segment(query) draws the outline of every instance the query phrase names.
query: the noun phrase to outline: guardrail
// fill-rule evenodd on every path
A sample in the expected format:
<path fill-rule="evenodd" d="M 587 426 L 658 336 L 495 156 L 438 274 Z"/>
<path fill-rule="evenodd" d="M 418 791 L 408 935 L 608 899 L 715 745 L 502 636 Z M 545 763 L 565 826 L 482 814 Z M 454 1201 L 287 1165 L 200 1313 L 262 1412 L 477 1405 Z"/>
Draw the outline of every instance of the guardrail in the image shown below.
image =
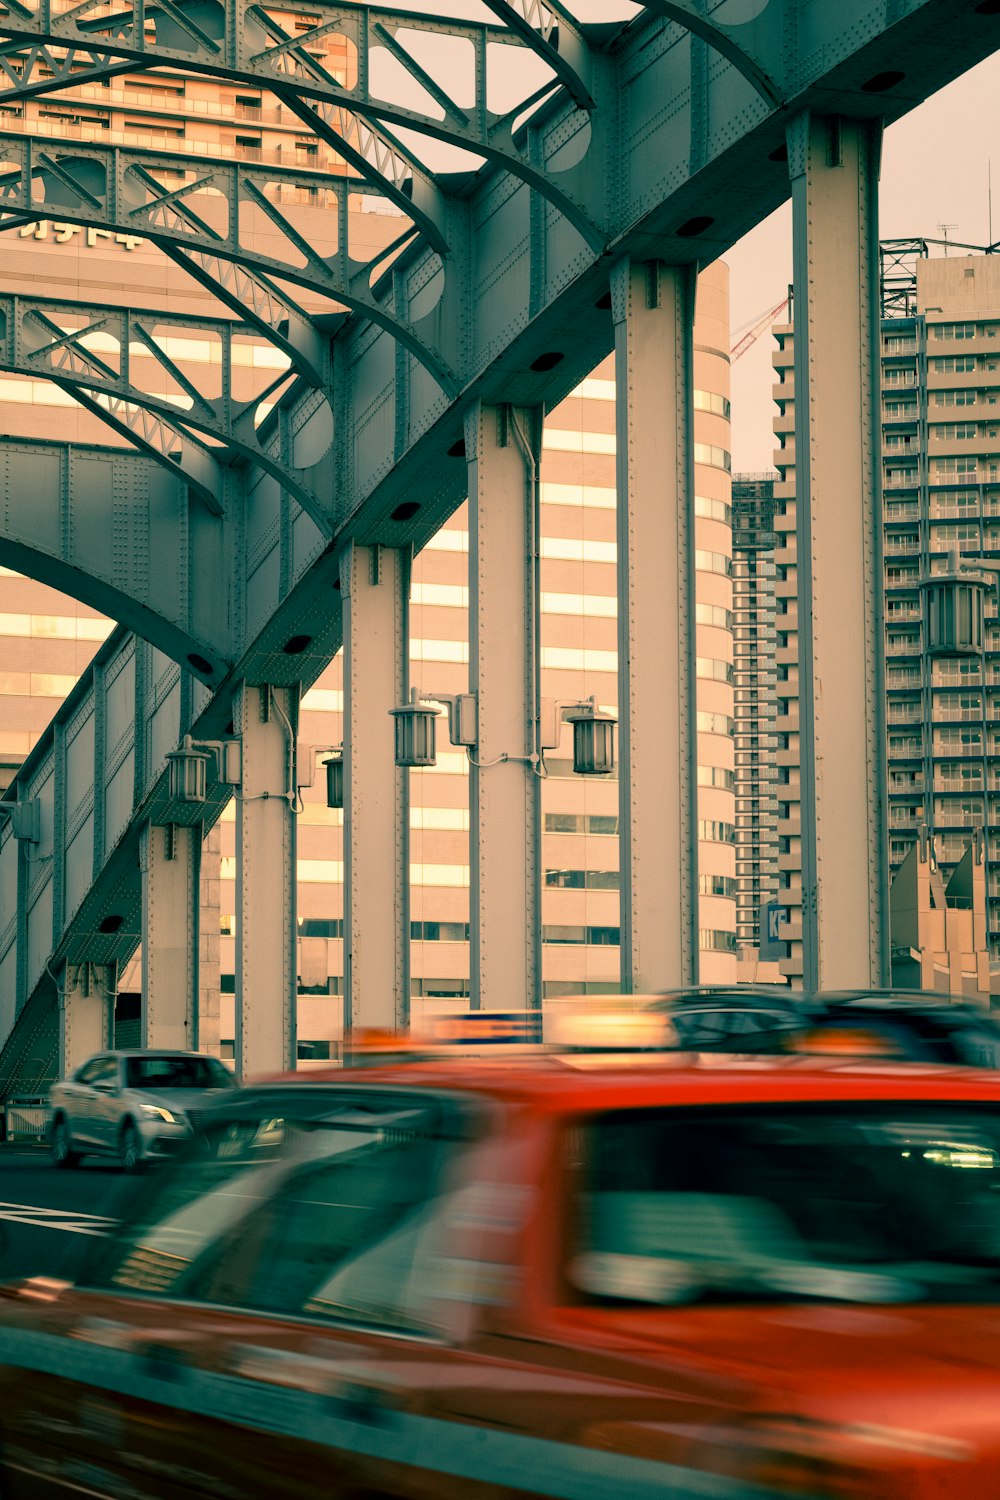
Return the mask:
<path fill-rule="evenodd" d="M 17 1140 L 44 1143 L 48 1114 L 48 1103 L 45 1096 L 13 1096 L 6 1101 L 4 1107 L 4 1139 L 9 1142 Z"/>

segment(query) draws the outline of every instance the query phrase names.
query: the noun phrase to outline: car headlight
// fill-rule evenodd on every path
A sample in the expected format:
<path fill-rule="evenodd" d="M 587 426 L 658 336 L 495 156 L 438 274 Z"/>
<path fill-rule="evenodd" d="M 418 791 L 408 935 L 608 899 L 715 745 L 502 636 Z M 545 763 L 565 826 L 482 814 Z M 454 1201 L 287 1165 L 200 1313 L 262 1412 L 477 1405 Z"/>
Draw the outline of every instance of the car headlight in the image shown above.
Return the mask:
<path fill-rule="evenodd" d="M 143 1103 L 140 1107 L 142 1114 L 150 1118 L 156 1118 L 166 1123 L 176 1123 L 176 1117 L 171 1111 L 163 1107 L 153 1104 Z"/>

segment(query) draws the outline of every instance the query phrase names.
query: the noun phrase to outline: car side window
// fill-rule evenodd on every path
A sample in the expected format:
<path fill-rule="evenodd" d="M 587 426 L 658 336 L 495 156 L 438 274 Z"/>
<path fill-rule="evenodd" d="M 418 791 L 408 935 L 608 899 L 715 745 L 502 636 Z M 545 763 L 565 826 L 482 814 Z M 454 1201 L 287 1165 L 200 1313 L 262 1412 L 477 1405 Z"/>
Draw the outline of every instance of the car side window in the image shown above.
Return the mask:
<path fill-rule="evenodd" d="M 99 1068 L 90 1081 L 93 1085 L 102 1086 L 117 1084 L 119 1077 L 119 1065 L 117 1057 L 104 1057 L 99 1060 Z"/>
<path fill-rule="evenodd" d="M 958 1032 L 954 1038 L 955 1048 L 958 1061 L 969 1066 L 993 1068 L 1000 1067 L 1000 1029 L 984 1026 L 972 1026 Z"/>
<path fill-rule="evenodd" d="M 104 1057 L 96 1057 L 89 1060 L 76 1071 L 73 1076 L 73 1081 L 90 1086 L 103 1079 L 105 1070 L 110 1060 Z"/>
<path fill-rule="evenodd" d="M 184 1164 L 190 1188 L 193 1174 L 202 1174 L 204 1190 L 184 1194 L 183 1200 L 121 1248 L 109 1282 L 172 1297 L 287 1316 L 344 1321 L 407 1332 L 433 1334 L 446 1322 L 445 1258 L 455 1251 L 446 1228 L 458 1187 L 458 1163 L 467 1129 L 465 1112 L 450 1104 L 397 1101 L 382 1094 L 352 1098 L 350 1105 L 306 1126 L 278 1119 L 261 1125 L 284 1139 L 277 1152 L 248 1167 L 240 1134 L 215 1140 L 208 1162 Z"/>

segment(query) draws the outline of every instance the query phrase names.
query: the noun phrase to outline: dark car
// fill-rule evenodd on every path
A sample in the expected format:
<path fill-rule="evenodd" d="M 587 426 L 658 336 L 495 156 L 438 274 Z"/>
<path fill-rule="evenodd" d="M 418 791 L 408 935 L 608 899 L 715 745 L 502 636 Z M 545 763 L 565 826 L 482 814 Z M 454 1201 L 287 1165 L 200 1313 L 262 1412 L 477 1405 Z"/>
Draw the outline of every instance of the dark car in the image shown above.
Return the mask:
<path fill-rule="evenodd" d="M 926 991 L 864 989 L 806 994 L 777 986 L 735 985 L 685 988 L 654 995 L 607 998 L 609 1021 L 619 1023 L 624 1046 L 629 1033 L 621 1019 L 628 1005 L 663 1017 L 662 1031 L 642 1038 L 639 1046 L 704 1052 L 837 1054 L 1000 1069 L 1000 1016 L 958 997 Z M 587 997 L 588 1004 L 601 1006 L 597 997 Z"/>
<path fill-rule="evenodd" d="M 810 1013 L 787 987 L 735 984 L 731 986 L 693 986 L 654 994 L 569 997 L 546 1001 L 543 1011 L 543 1039 L 548 1046 L 606 1050 L 679 1050 L 700 1052 L 769 1053 L 788 1050 L 784 1039 L 807 1029 Z"/>
<path fill-rule="evenodd" d="M 824 993 L 810 997 L 802 1007 L 809 1017 L 804 1030 L 795 1036 L 795 1051 L 882 1056 L 918 1062 L 993 1068 L 1000 1067 L 1000 1018 L 977 1005 L 931 992 L 859 990 Z"/>

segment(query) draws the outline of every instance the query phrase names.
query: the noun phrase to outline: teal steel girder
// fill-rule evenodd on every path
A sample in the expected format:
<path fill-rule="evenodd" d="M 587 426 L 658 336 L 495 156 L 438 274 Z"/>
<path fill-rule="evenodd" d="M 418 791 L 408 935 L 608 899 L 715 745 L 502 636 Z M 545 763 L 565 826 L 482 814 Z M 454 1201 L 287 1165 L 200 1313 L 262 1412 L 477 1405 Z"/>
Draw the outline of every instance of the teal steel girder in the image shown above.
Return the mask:
<path fill-rule="evenodd" d="M 467 233 L 453 240 L 458 297 L 444 301 L 447 317 L 461 319 L 454 337 L 460 396 L 453 398 L 397 340 L 362 317 L 351 317 L 333 338 L 333 469 L 337 478 L 330 541 L 302 513 L 283 512 L 272 475 L 252 470 L 253 493 L 239 511 L 247 565 L 237 605 L 239 659 L 194 720 L 199 734 L 220 734 L 229 718 L 232 688 L 238 681 L 310 684 L 342 642 L 339 598 L 333 588 L 340 548 L 350 542 L 419 547 L 464 497 L 463 413 L 472 399 L 544 406 L 560 400 L 612 347 L 609 268 L 619 256 L 680 262 L 711 260 L 787 198 L 786 127 L 793 111 L 893 120 L 996 49 L 998 24 L 973 0 L 845 0 L 835 7 L 781 0 L 782 68 L 757 57 L 768 77 L 783 80 L 784 109 L 776 110 L 752 78 L 720 51 L 706 67 L 706 41 L 671 20 L 642 14 L 601 58 L 615 108 L 584 115 L 569 97 L 556 98 L 534 140 L 544 137 L 547 159 L 614 164 L 596 171 L 589 186 L 609 228 L 598 249 L 524 186 L 521 176 L 496 167 L 479 175 L 465 199 Z M 133 858 L 125 870 L 106 859 L 73 920 L 52 925 L 49 958 L 102 959 L 101 922 L 127 904 L 137 911 L 138 869 Z M 415 304 L 432 299 L 442 275 L 440 259 L 416 244 L 394 266 L 395 290 Z M 53 990 L 45 969 L 44 940 L 17 942 L 18 1004 L 28 1018 Z M 0 1091 L 7 1091 L 33 1019 L 15 1030 L 0 1061 Z M 317 393 L 291 400 L 282 419 L 308 438 Z M 0 945 L 0 1013 L 10 1017 L 16 1007 L 9 985 L 10 950 Z M 138 804 L 122 826 L 121 848 L 135 838 L 147 804 Z M 42 770 L 31 760 L 16 783 L 28 795 Z M 271 565 L 277 547 L 284 547 L 284 562 Z M 584 124 L 589 138 L 584 150 L 577 138 Z"/>
<path fill-rule="evenodd" d="M 308 469 L 295 467 L 267 438 L 275 424 L 258 421 L 258 411 L 288 379 L 285 369 L 271 374 L 267 386 L 239 399 L 238 350 L 250 357 L 258 339 L 254 330 L 229 320 L 144 311 L 0 293 L 0 366 L 6 371 L 55 381 L 81 399 L 89 393 L 92 409 L 165 465 L 173 468 L 206 499 L 210 509 L 222 510 L 222 479 L 211 448 L 194 449 L 187 428 L 222 444 L 222 456 L 237 455 L 270 474 L 311 513 L 320 518 L 330 515 L 332 497 L 317 498 L 322 481 Z M 220 390 L 211 396 L 198 388 L 170 350 L 172 341 L 182 345 L 197 341 L 215 349 L 216 361 L 205 361 L 205 379 L 217 372 Z"/>
<path fill-rule="evenodd" d="M 85 226 L 140 236 L 188 257 L 232 261 L 254 276 L 255 284 L 270 287 L 273 276 L 292 281 L 342 306 L 361 312 L 376 325 L 387 328 L 427 366 L 446 390 L 456 388 L 447 358 L 375 288 L 380 262 L 358 262 L 350 253 L 349 198 L 381 194 L 370 183 L 345 171 L 313 171 L 117 146 L 32 138 L 14 130 L 0 129 L 0 213 L 11 226 L 54 218 Z M 315 247 L 295 205 L 281 202 L 281 192 L 290 190 L 311 195 L 306 210 L 328 208 L 333 214 L 335 248 L 328 255 Z M 243 209 L 255 212 L 281 253 L 265 253 L 241 225 Z M 401 241 L 405 242 L 419 232 L 411 222 L 401 219 Z M 253 313 L 260 299 L 250 298 Z M 203 272 L 212 278 L 211 263 Z"/>
<path fill-rule="evenodd" d="M 0 564 L 32 577 L 128 625 L 169 657 L 194 667 L 208 681 L 223 679 L 234 658 L 233 609 L 232 524 L 190 496 L 186 482 L 157 463 L 128 449 L 9 438 L 0 438 Z"/>
<path fill-rule="evenodd" d="M 501 165 L 542 193 L 586 231 L 588 226 L 571 174 L 552 175 L 535 160 L 517 128 L 525 106 L 498 113 L 488 104 L 496 48 L 529 48 L 546 66 L 549 77 L 537 92 L 540 99 L 561 86 L 583 111 L 594 108 L 596 55 L 564 7 L 535 0 L 493 0 L 491 6 L 506 24 L 489 25 L 334 0 L 297 6 L 295 15 L 313 20 L 310 28 L 290 34 L 280 19 L 288 7 L 238 0 L 212 5 L 199 0 L 144 1 L 102 17 L 94 0 L 61 13 L 47 0 L 36 8 L 11 0 L 0 22 L 0 37 L 13 45 L 0 54 L 0 104 L 109 77 L 140 67 L 170 66 L 298 95 L 343 134 L 349 145 L 361 144 L 361 167 L 399 188 L 401 168 L 409 161 L 413 203 L 433 223 L 436 209 L 432 172 L 423 172 L 385 125 L 415 131 Z M 463 44 L 470 63 L 472 102 L 459 102 L 448 68 L 431 70 L 424 43 L 436 37 Z M 343 37 L 355 56 L 354 80 L 339 79 L 314 53 L 333 37 Z M 405 93 L 421 100 L 420 107 L 377 94 L 378 78 L 385 73 L 405 78 Z M 347 123 L 347 113 L 370 123 L 367 133 Z"/>

